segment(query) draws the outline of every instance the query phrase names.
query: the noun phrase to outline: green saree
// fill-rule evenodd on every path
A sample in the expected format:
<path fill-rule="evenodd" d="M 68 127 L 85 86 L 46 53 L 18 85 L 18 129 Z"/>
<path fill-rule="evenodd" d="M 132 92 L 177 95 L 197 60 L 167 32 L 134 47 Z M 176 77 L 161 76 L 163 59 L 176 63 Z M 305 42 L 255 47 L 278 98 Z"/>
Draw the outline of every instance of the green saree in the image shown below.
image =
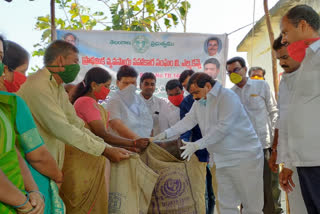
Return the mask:
<path fill-rule="evenodd" d="M 33 151 L 39 147 L 44 146 L 44 142 L 39 134 L 32 116 L 30 111 L 28 107 L 22 99 L 16 95 L 4 92 L 0 92 L 0 97 L 5 96 L 10 96 L 15 98 L 16 113 L 14 125 L 17 142 L 16 146 L 18 147 L 23 157 L 28 153 Z M 51 180 L 47 177 L 41 174 L 37 171 L 26 161 L 30 171 L 40 191 L 45 197 L 45 210 L 44 214 L 65 214 L 65 209 L 64 204 L 62 200 L 59 196 L 58 188 L 54 181 Z"/>

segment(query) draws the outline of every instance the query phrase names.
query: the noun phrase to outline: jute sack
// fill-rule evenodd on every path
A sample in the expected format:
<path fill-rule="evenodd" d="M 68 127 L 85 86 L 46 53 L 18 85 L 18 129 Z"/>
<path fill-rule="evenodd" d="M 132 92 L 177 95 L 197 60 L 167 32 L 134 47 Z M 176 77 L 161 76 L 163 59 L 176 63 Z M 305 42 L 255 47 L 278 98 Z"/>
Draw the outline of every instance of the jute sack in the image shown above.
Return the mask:
<path fill-rule="evenodd" d="M 206 163 L 199 162 L 197 157 L 193 155 L 190 161 L 183 161 L 178 159 L 169 153 L 164 149 L 153 143 L 152 142 L 140 157 L 144 163 L 159 175 L 158 179 L 153 192 L 148 212 L 150 214 L 205 214 L 205 199 L 204 197 L 205 193 L 206 167 Z"/>
<path fill-rule="evenodd" d="M 158 177 L 158 175 L 145 165 L 140 159 L 138 154 L 133 154 L 128 160 L 124 160 L 118 163 L 111 163 L 110 183 L 109 200 L 109 214 L 143 214 L 147 213 L 151 198 L 152 192 Z"/>

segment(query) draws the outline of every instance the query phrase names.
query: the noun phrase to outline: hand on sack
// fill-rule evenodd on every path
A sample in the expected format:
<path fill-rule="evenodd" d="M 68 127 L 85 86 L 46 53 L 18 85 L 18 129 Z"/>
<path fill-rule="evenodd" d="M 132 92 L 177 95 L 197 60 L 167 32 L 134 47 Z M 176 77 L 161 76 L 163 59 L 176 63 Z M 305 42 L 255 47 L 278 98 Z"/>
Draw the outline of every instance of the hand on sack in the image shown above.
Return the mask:
<path fill-rule="evenodd" d="M 183 150 L 184 150 L 182 154 L 181 155 L 182 158 L 185 159 L 187 158 L 188 161 L 190 161 L 191 157 L 195 151 L 199 150 L 199 148 L 198 144 L 197 144 L 193 142 L 186 142 L 183 140 L 182 139 L 182 143 L 185 145 L 179 148 Z"/>
<path fill-rule="evenodd" d="M 136 139 L 135 142 L 135 147 L 139 148 L 140 149 L 144 149 L 149 145 L 150 141 L 150 139 L 148 138 L 138 138 L 140 139 Z"/>
<path fill-rule="evenodd" d="M 103 153 L 103 155 L 111 161 L 114 162 L 120 162 L 121 160 L 128 159 L 130 156 L 131 152 L 123 148 L 111 147 L 106 147 Z"/>
<path fill-rule="evenodd" d="M 30 199 L 29 200 L 31 204 L 34 208 L 32 211 L 28 212 L 28 214 L 43 214 L 45 206 L 44 198 L 43 198 L 42 194 L 41 194 L 38 192 L 30 192 L 29 195 Z"/>
<path fill-rule="evenodd" d="M 163 132 L 159 134 L 154 137 L 151 137 L 150 140 L 151 142 L 165 140 L 167 138 L 166 133 L 167 132 Z"/>

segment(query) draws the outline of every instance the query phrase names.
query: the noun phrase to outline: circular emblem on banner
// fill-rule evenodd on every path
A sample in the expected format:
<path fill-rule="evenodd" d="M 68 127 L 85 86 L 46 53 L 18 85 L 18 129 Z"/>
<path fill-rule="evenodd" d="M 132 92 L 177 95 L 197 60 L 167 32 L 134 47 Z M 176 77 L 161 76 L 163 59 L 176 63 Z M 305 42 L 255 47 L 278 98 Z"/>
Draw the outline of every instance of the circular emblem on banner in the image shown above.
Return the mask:
<path fill-rule="evenodd" d="M 135 51 L 139 53 L 143 53 L 147 51 L 149 49 L 150 43 L 147 37 L 143 36 L 144 35 L 141 35 L 137 36 L 133 39 L 132 44 L 133 47 Z"/>

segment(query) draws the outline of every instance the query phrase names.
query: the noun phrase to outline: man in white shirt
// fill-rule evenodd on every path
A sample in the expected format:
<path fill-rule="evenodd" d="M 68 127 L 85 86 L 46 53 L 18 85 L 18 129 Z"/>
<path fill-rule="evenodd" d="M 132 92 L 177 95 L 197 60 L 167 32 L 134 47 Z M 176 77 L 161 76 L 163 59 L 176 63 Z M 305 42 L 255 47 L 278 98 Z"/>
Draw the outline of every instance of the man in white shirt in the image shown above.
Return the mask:
<path fill-rule="evenodd" d="M 288 138 L 288 146 L 287 150 L 288 160 L 284 162 L 285 168 L 280 174 L 280 182 L 283 188 L 289 193 L 294 185 L 292 181 L 293 167 L 297 168 L 302 194 L 308 213 L 320 213 L 320 157 L 319 153 L 320 149 L 320 142 L 319 144 L 320 134 L 319 128 L 320 120 L 320 115 L 318 112 L 320 108 L 320 89 L 319 85 L 320 75 L 320 42 L 319 38 L 320 22 L 320 18 L 316 11 L 307 5 L 297 5 L 288 11 L 281 21 L 281 25 L 282 43 L 288 43 L 287 49 L 290 57 L 302 63 L 296 73 L 293 89 L 289 101 L 287 118 Z"/>
<path fill-rule="evenodd" d="M 235 57 L 228 60 L 226 64 L 226 69 L 231 81 L 235 84 L 232 89 L 239 97 L 249 117 L 262 145 L 264 152 L 264 169 L 263 173 L 264 183 L 264 214 L 276 214 L 281 213 L 281 209 L 276 211 L 275 207 L 280 203 L 274 203 L 272 191 L 272 172 L 268 165 L 268 161 L 270 156 L 270 150 L 273 136 L 273 132 L 278 114 L 277 105 L 274 97 L 267 82 L 263 80 L 252 80 L 246 76 L 247 70 L 244 58 L 239 57 Z M 276 184 L 276 188 L 279 192 L 278 196 L 275 200 L 275 202 L 280 201 L 280 191 L 278 188 L 278 184 Z"/>
<path fill-rule="evenodd" d="M 243 214 L 262 214 L 263 202 L 263 180 L 262 176 L 263 168 L 263 154 L 261 144 L 243 107 L 242 106 L 238 97 L 235 93 L 228 89 L 223 88 L 220 83 L 214 80 L 207 74 L 200 72 L 192 75 L 188 84 L 189 91 L 197 102 L 194 103 L 191 109 L 182 120 L 172 127 L 155 137 L 154 140 L 169 138 L 174 135 L 180 134 L 192 129 L 195 125 L 199 124 L 203 137 L 195 142 L 185 142 L 186 145 L 180 148 L 186 150 L 182 153 L 182 157 L 190 159 L 191 155 L 197 150 L 207 148 L 216 165 L 216 173 L 218 184 L 218 195 L 221 213 L 235 214 L 239 214 L 238 205 L 243 204 Z"/>
<path fill-rule="evenodd" d="M 167 129 L 169 124 L 168 112 L 169 110 L 169 103 L 163 99 L 157 97 L 153 95 L 155 91 L 156 87 L 156 78 L 154 74 L 150 72 L 146 72 L 141 76 L 140 81 L 140 87 L 141 91 L 140 95 L 147 105 L 149 109 L 150 114 L 152 115 L 153 121 L 153 127 L 152 136 L 158 135 L 160 133 Z"/>
<path fill-rule="evenodd" d="M 153 125 L 152 117 L 146 104 L 142 98 L 136 92 L 137 78 L 138 74 L 133 67 L 124 65 L 120 67 L 119 71 L 117 73 L 117 85 L 119 89 L 110 99 L 107 103 L 106 108 L 110 113 L 110 117 L 109 122 L 111 130 L 112 131 L 120 136 L 131 139 L 136 139 L 140 137 L 150 137 Z"/>
<path fill-rule="evenodd" d="M 293 60 L 288 54 L 287 50 L 286 45 L 281 43 L 282 37 L 281 35 L 273 42 L 273 48 L 276 52 L 276 55 L 279 60 L 279 64 L 284 70 L 281 81 L 280 81 L 278 101 L 278 106 L 279 112 L 275 130 L 274 139 L 272 147 L 272 154 L 269 163 L 270 168 L 275 172 L 278 172 L 278 164 L 286 162 L 287 157 L 288 143 L 288 134 L 287 123 L 288 105 L 290 97 L 291 91 L 293 90 L 295 78 L 299 67 L 300 63 Z M 298 177 L 296 168 L 292 170 L 294 171 L 293 177 L 293 181 L 296 186 L 291 193 L 288 194 L 289 199 L 290 211 L 293 213 L 304 214 L 308 214 L 302 198 Z"/>

